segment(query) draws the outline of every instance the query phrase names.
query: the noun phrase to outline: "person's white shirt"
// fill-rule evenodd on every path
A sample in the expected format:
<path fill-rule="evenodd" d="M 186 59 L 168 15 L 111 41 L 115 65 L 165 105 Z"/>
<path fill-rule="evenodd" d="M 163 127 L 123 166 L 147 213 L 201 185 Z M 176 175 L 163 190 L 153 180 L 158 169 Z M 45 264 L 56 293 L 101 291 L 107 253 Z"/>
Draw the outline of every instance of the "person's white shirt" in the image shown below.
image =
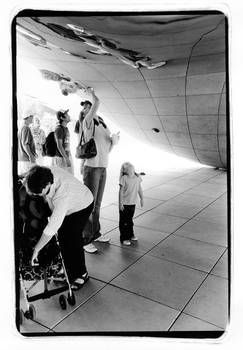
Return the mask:
<path fill-rule="evenodd" d="M 47 201 L 52 212 L 47 225 L 44 230 L 44 233 L 48 236 L 52 236 L 56 234 L 66 216 L 86 208 L 93 202 L 93 196 L 90 190 L 81 182 L 70 173 L 58 167 L 51 166 L 50 169 L 54 177 L 54 181 L 50 188 L 49 193 L 45 197 L 46 201 Z"/>

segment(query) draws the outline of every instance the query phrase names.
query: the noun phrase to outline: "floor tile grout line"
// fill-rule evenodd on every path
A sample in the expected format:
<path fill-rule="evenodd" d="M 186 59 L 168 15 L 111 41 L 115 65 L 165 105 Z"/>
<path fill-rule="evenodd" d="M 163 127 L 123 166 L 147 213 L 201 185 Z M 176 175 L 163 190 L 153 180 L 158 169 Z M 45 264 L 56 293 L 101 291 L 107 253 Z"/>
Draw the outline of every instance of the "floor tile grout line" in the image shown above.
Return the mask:
<path fill-rule="evenodd" d="M 200 168 L 185 175 L 185 174 L 182 175 L 174 178 L 170 180 L 164 182 L 158 185 L 153 186 L 149 188 L 144 191 L 145 193 L 148 190 L 150 190 L 156 187 L 160 186 L 164 184 L 167 184 L 175 180 L 181 179 L 182 178 L 188 175 L 188 174 L 191 175 L 196 175 L 195 173 L 200 171 L 200 170 L 204 168 Z M 209 177 L 205 180 L 205 178 L 203 181 L 192 187 L 193 188 L 216 177 L 220 175 L 221 174 L 215 174 Z"/>
<path fill-rule="evenodd" d="M 51 331 L 50 327 L 49 327 L 34 319 L 32 321 L 30 318 L 30 321 L 36 324 L 37 324 L 42 327 L 46 328 L 46 332 L 47 334 L 50 330 Z"/>
<path fill-rule="evenodd" d="M 207 273 L 205 277 L 194 292 L 182 309 L 180 313 L 171 325 L 168 330 L 172 327 L 183 312 L 187 306 L 191 301 L 192 299 L 198 291 L 209 276 L 211 276 L 211 273 L 214 268 L 217 264 L 224 254 L 226 250 L 225 248 L 225 250 L 221 255 L 217 261 L 212 267 L 210 271 Z M 220 278 L 219 276 L 218 278 Z"/>
<path fill-rule="evenodd" d="M 196 216 L 199 213 L 210 205 L 212 204 L 220 198 L 226 194 L 227 194 L 227 189 L 225 192 L 220 195 L 217 198 L 213 199 L 212 197 L 212 201 L 196 214 L 195 214 L 192 218 Z M 170 198 L 170 199 L 164 201 L 166 202 L 179 196 L 182 194 L 186 193 L 189 190 L 184 190 L 186 191 L 182 192 L 179 194 L 175 196 Z M 138 217 L 144 214 L 144 213 L 137 215 L 137 217 Z M 157 206 L 152 209 L 154 209 L 161 205 L 160 203 L 158 206 L 157 204 Z M 197 185 L 191 188 L 191 189 L 196 187 Z M 147 213 L 149 211 L 153 210 L 151 209 L 146 212 Z M 162 205 L 164 204 L 163 202 Z"/>
<path fill-rule="evenodd" d="M 111 286 L 118 289 L 129 293 L 133 295 L 138 296 L 154 303 L 156 303 L 162 306 L 167 307 L 176 311 L 180 311 L 180 310 L 175 308 L 170 305 L 168 305 L 157 300 L 153 299 L 149 297 L 138 293 L 120 286 L 113 283 L 111 282 L 115 279 L 114 278 L 109 281 L 110 282 L 105 282 L 97 278 L 93 277 L 91 277 L 95 280 L 106 283 L 106 286 Z"/>
<path fill-rule="evenodd" d="M 93 293 L 87 298 L 83 301 L 76 307 L 70 312 L 67 314 L 57 322 L 53 325 L 51 326 L 50 330 L 54 330 L 52 329 L 54 328 L 62 322 L 67 318 L 70 316 L 76 311 L 90 300 L 102 290 L 106 287 L 107 283 L 107 282 L 100 280 L 98 280 L 104 283 L 106 284 Z M 90 276 L 90 278 L 94 279 L 96 278 L 94 278 Z"/>
<path fill-rule="evenodd" d="M 211 267 L 209 271 L 200 270 L 199 268 L 195 268 L 191 266 L 183 264 L 173 260 L 170 260 L 170 259 L 157 256 L 153 255 L 148 255 L 150 256 L 157 259 L 168 262 L 172 263 L 176 265 L 181 266 L 185 268 L 187 268 L 198 272 L 206 274 L 210 274 L 211 269 Z M 223 278 L 225 277 L 218 276 L 218 277 Z M 217 265 L 218 261 L 218 259 L 216 263 Z"/>
<path fill-rule="evenodd" d="M 193 240 L 199 242 L 204 243 L 215 246 L 224 248 L 228 249 L 228 246 L 223 245 L 210 242 L 206 241 L 203 241 L 199 239 L 192 238 L 182 234 L 180 234 L 172 233 L 177 237 L 181 237 Z"/>
<path fill-rule="evenodd" d="M 225 329 L 221 327 L 220 326 L 208 321 L 196 316 L 190 314 L 186 312 L 183 312 L 183 314 L 189 316 L 193 318 L 197 318 L 196 319 L 204 322 L 219 328 L 223 330 Z"/>

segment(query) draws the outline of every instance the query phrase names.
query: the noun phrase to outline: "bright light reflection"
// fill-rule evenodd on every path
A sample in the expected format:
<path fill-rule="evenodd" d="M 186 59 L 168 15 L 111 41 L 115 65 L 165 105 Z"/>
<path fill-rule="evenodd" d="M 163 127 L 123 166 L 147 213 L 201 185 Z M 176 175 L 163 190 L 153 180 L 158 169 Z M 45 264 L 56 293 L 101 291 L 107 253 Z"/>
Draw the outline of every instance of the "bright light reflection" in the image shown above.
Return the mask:
<path fill-rule="evenodd" d="M 39 101 L 43 104 L 49 106 L 55 110 L 64 109 L 69 109 L 71 120 L 69 127 L 71 138 L 71 151 L 74 156 L 77 141 L 77 135 L 73 132 L 76 119 L 77 120 L 81 108 L 80 101 L 89 97 L 80 91 L 78 94 L 70 94 L 67 96 L 62 95 L 57 82 L 50 81 L 43 79 L 39 71 L 29 63 L 19 60 L 18 65 L 18 103 L 20 104 L 28 100 L 22 110 L 22 114 L 31 113 L 36 113 L 32 109 Z M 114 147 L 110 155 L 110 163 L 109 167 L 116 170 L 118 174 L 121 164 L 125 161 L 129 161 L 133 163 L 138 172 L 143 171 L 147 174 L 152 172 L 160 174 L 163 169 L 198 168 L 204 166 L 199 164 L 160 150 L 156 148 L 142 143 L 137 140 L 123 131 L 121 127 L 113 122 L 105 115 L 101 115 L 105 120 L 113 134 L 120 130 L 120 141 L 118 145 Z M 75 175 L 79 176 L 79 167 L 80 161 L 74 158 L 75 171 Z M 56 120 L 53 115 L 54 120 L 52 123 L 56 124 Z M 31 99 L 34 101 L 32 104 Z M 41 118 L 44 116 L 38 116 Z M 18 117 L 23 117 L 23 115 Z"/>

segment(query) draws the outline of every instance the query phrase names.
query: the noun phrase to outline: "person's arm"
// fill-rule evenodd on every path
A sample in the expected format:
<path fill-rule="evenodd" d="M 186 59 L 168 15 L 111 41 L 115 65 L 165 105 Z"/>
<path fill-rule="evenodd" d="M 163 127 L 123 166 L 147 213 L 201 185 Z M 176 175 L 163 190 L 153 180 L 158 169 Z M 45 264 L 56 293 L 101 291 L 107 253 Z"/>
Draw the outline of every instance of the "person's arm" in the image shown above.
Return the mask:
<path fill-rule="evenodd" d="M 141 207 L 143 207 L 144 204 L 143 193 L 141 185 L 141 184 L 140 182 L 138 193 L 139 194 Z"/>
<path fill-rule="evenodd" d="M 87 91 L 88 92 L 91 94 L 92 100 L 92 105 L 89 111 L 85 117 L 86 126 L 89 130 L 94 117 L 95 119 L 96 117 L 96 113 L 98 109 L 99 105 L 99 100 L 97 96 L 95 94 L 94 90 L 90 88 L 88 88 Z"/>
<path fill-rule="evenodd" d="M 72 166 L 71 165 L 71 164 L 70 160 L 65 151 L 63 147 L 63 138 L 59 138 L 61 137 L 55 132 L 54 133 L 56 142 L 58 150 L 63 158 L 66 160 L 67 166 L 68 167 Z"/>
<path fill-rule="evenodd" d="M 52 236 L 47 235 L 43 232 L 41 236 L 34 249 L 31 260 L 31 265 L 35 265 L 39 252 L 47 243 L 51 240 Z"/>
<path fill-rule="evenodd" d="M 32 265 L 33 265 L 35 260 L 37 259 L 39 252 L 50 240 L 58 231 L 58 230 L 62 224 L 65 217 L 67 211 L 66 207 L 67 203 L 65 196 L 61 196 L 58 201 L 59 203 L 54 206 L 54 209 L 51 216 L 50 215 L 49 221 L 42 234 L 34 249 L 34 250 L 31 261 Z"/>
<path fill-rule="evenodd" d="M 120 183 L 119 188 L 119 211 L 123 211 L 124 209 L 124 207 L 122 199 L 122 186 Z"/>

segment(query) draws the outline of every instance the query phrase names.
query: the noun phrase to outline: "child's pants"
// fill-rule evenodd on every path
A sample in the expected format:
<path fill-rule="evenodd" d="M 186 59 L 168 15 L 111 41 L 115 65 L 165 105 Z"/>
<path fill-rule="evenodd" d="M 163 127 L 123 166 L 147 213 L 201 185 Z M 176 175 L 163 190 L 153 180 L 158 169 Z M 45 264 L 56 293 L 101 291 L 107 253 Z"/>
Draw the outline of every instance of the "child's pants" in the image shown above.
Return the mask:
<path fill-rule="evenodd" d="M 119 211 L 119 223 L 120 237 L 120 241 L 122 242 L 125 240 L 130 240 L 133 236 L 134 235 L 133 228 L 134 224 L 133 223 L 133 218 L 135 211 L 135 205 L 124 205 L 124 209 L 121 211 Z"/>

